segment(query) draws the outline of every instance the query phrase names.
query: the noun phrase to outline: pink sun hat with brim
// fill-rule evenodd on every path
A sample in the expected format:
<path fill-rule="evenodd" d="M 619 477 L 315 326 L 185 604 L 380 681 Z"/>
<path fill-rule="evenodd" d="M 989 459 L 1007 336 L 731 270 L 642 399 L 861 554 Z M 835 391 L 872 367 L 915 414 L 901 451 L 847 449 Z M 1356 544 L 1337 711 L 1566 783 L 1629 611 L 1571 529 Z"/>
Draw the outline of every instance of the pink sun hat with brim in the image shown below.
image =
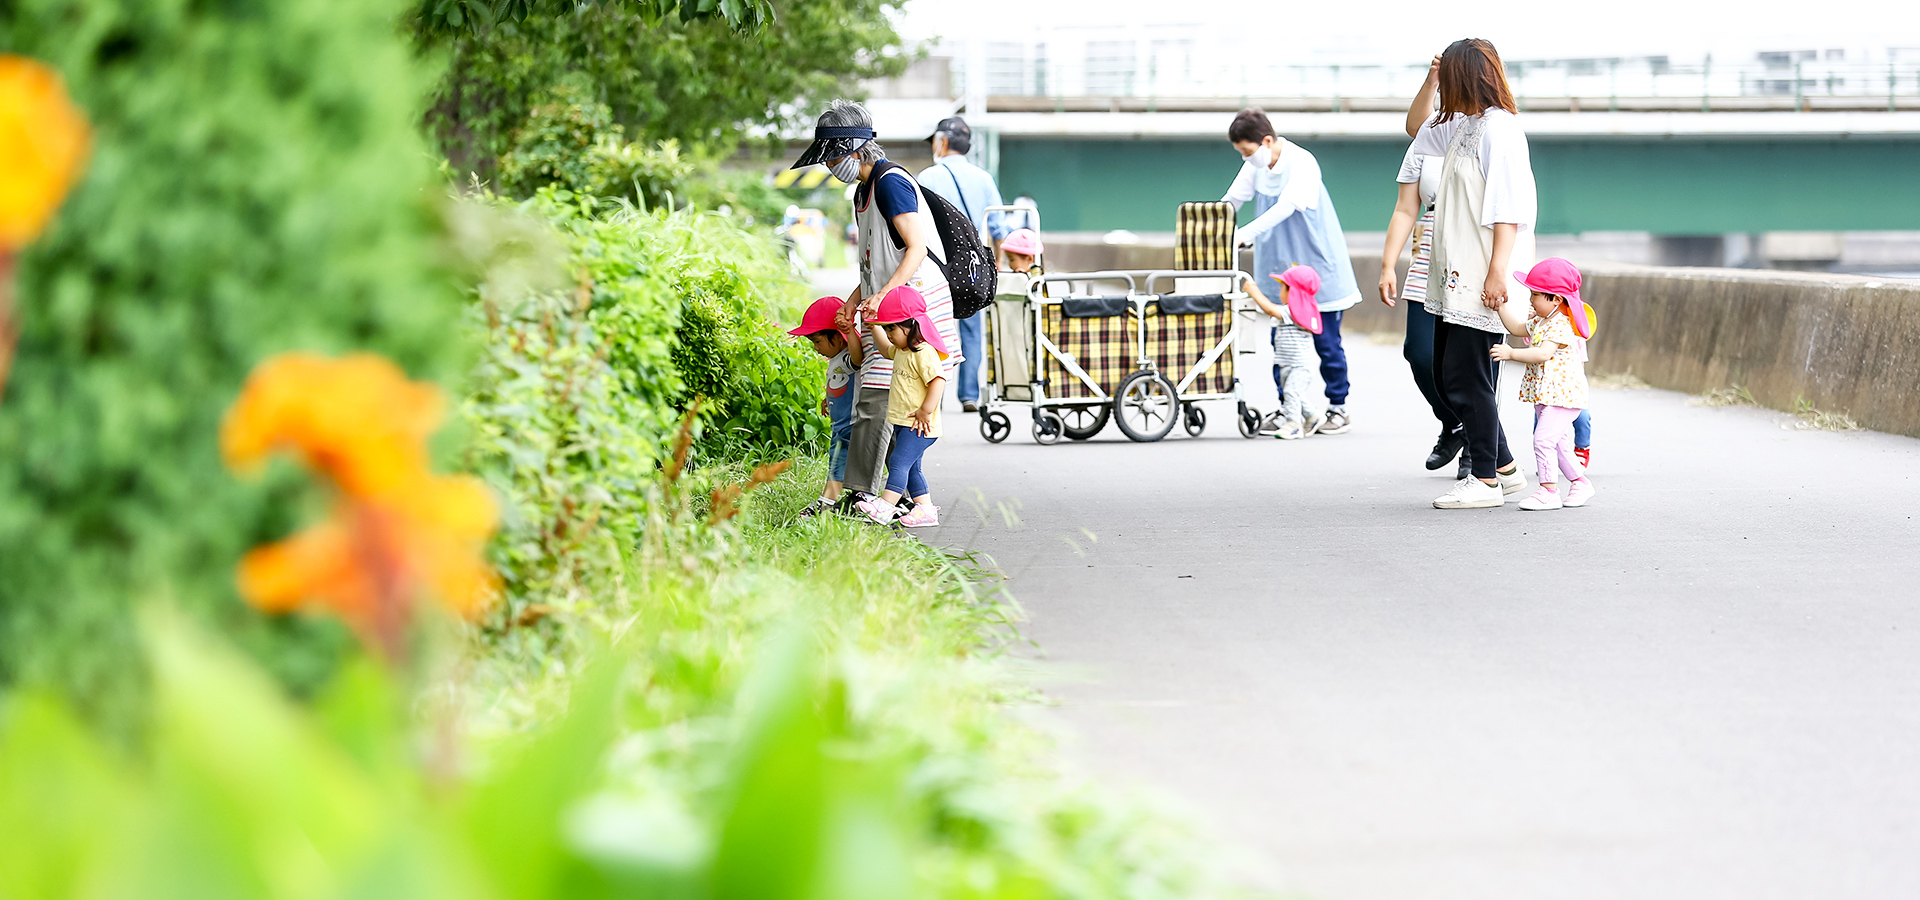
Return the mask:
<path fill-rule="evenodd" d="M 1270 276 L 1288 286 L 1287 308 L 1296 325 L 1316 335 L 1321 334 L 1323 330 L 1321 315 L 1314 298 L 1321 286 L 1321 280 L 1317 272 L 1309 266 L 1294 265 L 1282 273 Z"/>
<path fill-rule="evenodd" d="M 1515 272 L 1514 277 L 1523 285 L 1534 291 L 1563 297 L 1562 309 L 1567 315 L 1577 335 L 1582 339 L 1591 338 L 1593 331 L 1593 322 L 1579 293 L 1582 281 L 1578 268 L 1566 259 L 1555 257 L 1540 261 L 1526 273 Z"/>
<path fill-rule="evenodd" d="M 952 356 L 928 313 L 924 296 L 911 286 L 902 285 L 893 289 L 881 299 L 876 314 L 868 321 L 872 324 L 887 325 L 913 320 L 919 324 L 922 337 L 930 342 L 942 359 Z"/>
<path fill-rule="evenodd" d="M 798 327 L 789 331 L 790 335 L 805 337 L 825 331 L 840 331 L 835 320 L 844 303 L 842 298 L 827 296 L 815 300 L 806 310 Z"/>
<path fill-rule="evenodd" d="M 1022 228 L 1010 233 L 1001 243 L 1001 249 L 1006 252 L 1032 256 L 1038 256 L 1044 252 L 1043 244 L 1037 233 L 1030 229 Z"/>

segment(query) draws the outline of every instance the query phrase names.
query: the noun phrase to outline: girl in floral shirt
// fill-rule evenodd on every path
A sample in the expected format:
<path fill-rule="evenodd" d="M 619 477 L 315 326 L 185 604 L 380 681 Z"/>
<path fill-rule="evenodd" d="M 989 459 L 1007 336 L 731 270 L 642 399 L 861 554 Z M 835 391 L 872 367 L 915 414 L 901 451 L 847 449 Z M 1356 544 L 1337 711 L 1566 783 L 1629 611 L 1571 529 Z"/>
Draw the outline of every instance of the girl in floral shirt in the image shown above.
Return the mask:
<path fill-rule="evenodd" d="M 1531 316 L 1523 321 L 1511 301 L 1500 308 L 1501 319 L 1511 334 L 1528 338 L 1528 347 L 1519 350 L 1502 343 L 1494 345 L 1489 353 L 1494 360 L 1513 360 L 1527 364 L 1519 395 L 1520 401 L 1535 403 L 1534 445 L 1540 489 L 1519 504 L 1520 510 L 1552 510 L 1586 505 L 1596 491 L 1575 458 L 1572 425 L 1588 403 L 1588 386 L 1578 342 L 1592 336 L 1591 316 L 1579 296 L 1580 276 L 1576 266 L 1561 258 L 1548 258 L 1515 279 L 1530 290 Z M 1563 495 L 1558 489 L 1559 475 L 1566 475 L 1567 489 Z"/>

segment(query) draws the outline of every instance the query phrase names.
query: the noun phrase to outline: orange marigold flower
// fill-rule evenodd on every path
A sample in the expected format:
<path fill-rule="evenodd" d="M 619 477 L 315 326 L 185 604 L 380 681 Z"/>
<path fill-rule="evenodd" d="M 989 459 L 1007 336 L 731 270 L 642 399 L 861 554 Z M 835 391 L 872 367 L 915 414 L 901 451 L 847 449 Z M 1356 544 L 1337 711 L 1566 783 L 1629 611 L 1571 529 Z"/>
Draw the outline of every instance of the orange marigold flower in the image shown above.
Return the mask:
<path fill-rule="evenodd" d="M 237 578 L 243 597 L 266 612 L 283 612 L 308 605 L 328 610 L 351 624 L 370 643 L 398 657 L 405 625 L 418 594 L 430 594 L 451 610 L 470 619 L 481 614 L 495 595 L 498 580 L 484 559 L 484 549 L 498 522 L 498 507 L 484 484 L 468 476 L 439 476 L 429 470 L 425 442 L 441 417 L 441 397 L 433 387 L 408 381 L 397 367 L 380 357 L 364 354 L 335 359 L 309 354 L 286 354 L 263 363 L 250 378 L 222 425 L 222 455 L 234 467 L 258 467 L 273 451 L 291 451 L 340 489 L 340 503 L 325 522 L 286 540 L 251 551 L 241 562 Z"/>
<path fill-rule="evenodd" d="M 428 468 L 427 439 L 440 423 L 443 404 L 439 393 L 432 385 L 411 383 L 396 365 L 374 354 L 357 354 L 338 359 L 303 353 L 287 353 L 264 362 L 250 377 L 222 425 L 221 450 L 229 465 L 243 470 L 258 467 L 272 453 L 285 450 L 297 454 L 305 464 L 328 477 L 348 495 L 365 498 L 386 498 L 407 491 Z"/>
<path fill-rule="evenodd" d="M 74 183 L 82 167 L 90 145 L 90 131 L 82 114 L 72 105 L 58 75 L 42 63 L 18 55 L 0 54 L 0 253 L 19 250 L 38 237 Z"/>

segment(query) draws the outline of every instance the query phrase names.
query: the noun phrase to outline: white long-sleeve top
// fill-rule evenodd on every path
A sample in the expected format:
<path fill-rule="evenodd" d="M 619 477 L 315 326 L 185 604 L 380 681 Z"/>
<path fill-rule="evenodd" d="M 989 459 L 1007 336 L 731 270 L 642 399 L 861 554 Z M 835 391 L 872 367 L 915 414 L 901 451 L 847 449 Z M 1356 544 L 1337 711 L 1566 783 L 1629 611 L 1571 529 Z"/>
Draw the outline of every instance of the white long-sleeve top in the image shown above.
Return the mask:
<path fill-rule="evenodd" d="M 1537 195 L 1527 139 L 1517 115 L 1498 108 L 1490 108 L 1481 114 L 1485 123 L 1477 153 L 1486 188 L 1479 220 L 1482 227 L 1491 227 L 1498 222 L 1512 224 L 1530 230 L 1537 220 Z M 1437 126 L 1429 120 L 1416 134 L 1409 150 L 1410 155 L 1444 157 L 1456 132 L 1467 117 L 1457 116 Z"/>
<path fill-rule="evenodd" d="M 1277 138 L 1274 146 L 1275 158 L 1266 169 L 1257 169 L 1250 159 L 1245 162 L 1222 200 L 1231 203 L 1236 209 L 1259 193 L 1278 196 L 1275 204 L 1249 224 L 1236 230 L 1235 245 L 1247 243 L 1270 230 L 1298 211 L 1317 209 L 1323 188 L 1320 166 L 1312 154 L 1283 138 Z"/>

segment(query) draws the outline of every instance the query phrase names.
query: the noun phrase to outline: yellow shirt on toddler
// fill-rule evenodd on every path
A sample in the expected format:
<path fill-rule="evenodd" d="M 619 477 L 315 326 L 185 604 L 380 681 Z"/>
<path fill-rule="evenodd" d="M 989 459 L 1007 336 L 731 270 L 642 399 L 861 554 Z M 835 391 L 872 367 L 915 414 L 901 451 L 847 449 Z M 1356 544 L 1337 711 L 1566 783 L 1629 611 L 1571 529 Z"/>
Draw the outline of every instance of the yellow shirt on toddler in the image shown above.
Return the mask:
<path fill-rule="evenodd" d="M 945 377 L 938 354 L 929 342 L 923 342 L 916 351 L 897 349 L 893 359 L 893 369 L 887 415 L 889 424 L 912 427 L 915 423 L 912 415 L 925 401 L 931 380 Z M 936 407 L 929 419 L 928 437 L 942 437 L 940 410 Z"/>

